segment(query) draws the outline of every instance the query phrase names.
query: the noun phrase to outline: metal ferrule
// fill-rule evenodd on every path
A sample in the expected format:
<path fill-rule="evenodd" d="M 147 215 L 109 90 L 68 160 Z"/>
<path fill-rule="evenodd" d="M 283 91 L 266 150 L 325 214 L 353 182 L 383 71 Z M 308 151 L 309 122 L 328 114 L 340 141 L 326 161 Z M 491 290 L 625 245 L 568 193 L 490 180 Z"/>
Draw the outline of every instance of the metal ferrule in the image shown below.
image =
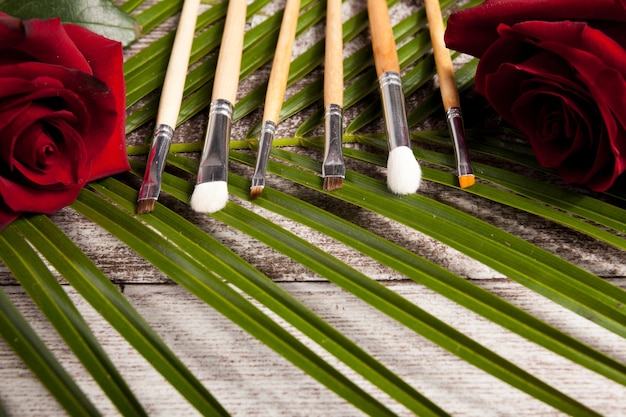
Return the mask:
<path fill-rule="evenodd" d="M 330 104 L 326 107 L 324 116 L 325 124 L 325 150 L 322 168 L 322 176 L 339 176 L 343 177 L 345 174 L 345 168 L 343 159 L 342 146 L 343 118 L 343 112 L 342 107 L 336 104 Z"/>
<path fill-rule="evenodd" d="M 203 152 L 198 171 L 197 184 L 209 182 L 222 181 L 227 181 L 228 172 L 227 167 L 227 163 L 233 110 L 233 106 L 228 100 L 222 99 L 216 99 L 211 103 L 210 107 L 207 131 L 204 144 Z"/>
<path fill-rule="evenodd" d="M 138 200 L 157 199 L 160 192 L 162 177 L 167 156 L 172 140 L 174 132 L 173 128 L 165 124 L 160 124 L 155 129 L 151 147 L 147 162 L 147 166 L 141 188 L 140 188 Z"/>
<path fill-rule="evenodd" d="M 446 112 L 447 120 L 454 147 L 455 154 L 457 162 L 459 176 L 473 174 L 473 171 L 466 145 L 464 126 L 461 110 L 459 107 L 451 107 Z"/>
<path fill-rule="evenodd" d="M 270 120 L 264 122 L 261 132 L 255 170 L 252 180 L 252 187 L 264 187 L 265 183 L 265 178 L 268 161 L 276 129 L 276 125 Z"/>
<path fill-rule="evenodd" d="M 405 101 L 403 92 L 401 76 L 398 73 L 389 71 L 384 73 L 380 76 L 379 81 L 381 91 L 385 123 L 389 147 L 390 151 L 398 147 L 403 146 L 410 147 L 410 140 L 409 131 L 405 107 Z"/>

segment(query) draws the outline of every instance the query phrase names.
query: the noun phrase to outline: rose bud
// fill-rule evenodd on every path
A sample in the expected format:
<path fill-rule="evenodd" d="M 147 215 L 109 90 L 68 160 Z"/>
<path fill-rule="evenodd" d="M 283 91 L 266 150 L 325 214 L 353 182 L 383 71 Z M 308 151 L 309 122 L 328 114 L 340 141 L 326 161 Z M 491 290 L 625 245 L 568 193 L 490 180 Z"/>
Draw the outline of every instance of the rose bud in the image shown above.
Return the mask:
<path fill-rule="evenodd" d="M 476 91 L 483 95 L 503 119 L 517 128 L 527 137 L 540 164 L 556 170 L 565 182 L 586 184 L 595 191 L 606 191 L 626 169 L 626 25 L 626 10 L 623 2 L 612 0 L 578 1 L 563 0 L 488 0 L 478 6 L 451 14 L 444 39 L 448 47 L 480 58 L 475 80 Z"/>
<path fill-rule="evenodd" d="M 125 92 L 122 45 L 79 26 L 61 23 L 59 19 L 41 20 L 22 20 L 0 13 L 0 231 L 20 215 L 27 212 L 51 214 L 73 202 L 84 185 L 88 182 L 128 170 L 129 166 L 125 146 Z"/>

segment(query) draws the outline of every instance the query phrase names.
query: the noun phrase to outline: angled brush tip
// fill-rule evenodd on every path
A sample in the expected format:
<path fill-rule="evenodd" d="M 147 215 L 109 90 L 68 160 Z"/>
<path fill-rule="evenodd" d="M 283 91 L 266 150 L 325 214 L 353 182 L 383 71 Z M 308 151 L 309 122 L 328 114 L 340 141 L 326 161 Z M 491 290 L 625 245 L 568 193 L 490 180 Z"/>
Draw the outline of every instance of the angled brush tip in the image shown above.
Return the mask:
<path fill-rule="evenodd" d="M 421 177 L 421 169 L 411 149 L 406 146 L 399 146 L 389 152 L 387 164 L 387 183 L 388 187 L 393 193 L 401 195 L 413 193 L 417 191 L 420 185 Z"/>
<path fill-rule="evenodd" d="M 193 210 L 200 213 L 213 213 L 223 209 L 228 201 L 228 189 L 226 181 L 214 181 L 197 184 L 195 187 L 190 200 L 190 204 Z"/>
<path fill-rule="evenodd" d="M 254 186 L 250 188 L 249 197 L 252 200 L 257 198 L 262 194 L 264 186 Z"/>
<path fill-rule="evenodd" d="M 152 212 L 154 210 L 156 201 L 155 199 L 144 199 L 138 201 L 135 212 L 137 213 L 135 214 L 144 214 Z"/>
<path fill-rule="evenodd" d="M 466 188 L 472 186 L 475 182 L 475 176 L 473 175 L 462 175 L 458 177 L 460 186 L 462 188 Z"/>
<path fill-rule="evenodd" d="M 326 191 L 333 191 L 338 189 L 342 187 L 343 185 L 343 178 L 341 177 L 325 177 L 323 180 L 323 190 Z"/>

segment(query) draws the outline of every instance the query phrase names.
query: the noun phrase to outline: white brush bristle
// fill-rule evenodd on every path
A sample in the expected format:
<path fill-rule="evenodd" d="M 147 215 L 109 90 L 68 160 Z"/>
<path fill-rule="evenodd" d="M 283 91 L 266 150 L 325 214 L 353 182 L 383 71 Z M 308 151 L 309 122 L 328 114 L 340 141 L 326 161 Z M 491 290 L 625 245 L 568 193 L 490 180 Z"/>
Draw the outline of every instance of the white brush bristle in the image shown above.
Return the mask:
<path fill-rule="evenodd" d="M 228 200 L 228 193 L 227 182 L 223 181 L 216 181 L 197 184 L 195 187 L 190 200 L 190 204 L 193 210 L 202 213 L 211 213 L 219 211 L 225 207 Z"/>
<path fill-rule="evenodd" d="M 419 188 L 422 174 L 421 169 L 411 149 L 406 146 L 400 146 L 389 152 L 387 167 L 387 183 L 388 187 L 393 193 L 402 195 L 416 192 Z"/>

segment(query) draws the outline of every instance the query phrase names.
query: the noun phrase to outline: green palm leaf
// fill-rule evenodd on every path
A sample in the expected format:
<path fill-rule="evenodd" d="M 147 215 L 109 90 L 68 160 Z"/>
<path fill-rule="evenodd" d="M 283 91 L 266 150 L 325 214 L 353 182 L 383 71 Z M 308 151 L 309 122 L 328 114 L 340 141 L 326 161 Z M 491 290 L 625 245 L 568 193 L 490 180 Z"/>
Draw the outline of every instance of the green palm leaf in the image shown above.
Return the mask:
<path fill-rule="evenodd" d="M 347 338 L 339 333 L 265 276 L 214 240 L 164 207 L 160 208 L 147 219 L 148 224 L 167 236 L 175 236 L 174 243 L 182 248 L 186 248 L 193 260 L 206 270 L 211 270 L 218 274 L 218 279 L 224 278 L 255 298 L 278 314 L 313 340 L 325 340 L 324 347 L 356 369 L 361 369 L 365 377 L 369 377 L 372 383 L 377 384 L 413 411 L 420 414 L 441 413 L 433 404 L 376 361 Z M 100 192 L 132 212 L 137 193 L 118 183 L 107 181 L 100 185 L 94 185 Z M 244 223 L 250 223 L 255 217 L 252 212 L 239 213 Z M 189 193 L 184 193 L 184 199 L 188 201 Z M 177 224 L 175 231 L 170 224 Z M 181 191 L 169 190 L 176 194 Z M 182 235 L 181 228 L 186 232 Z"/>
<path fill-rule="evenodd" d="M 59 403 L 63 405 L 68 413 L 72 415 L 99 415 L 98 411 L 46 346 L 3 290 L 0 290 L 0 328 L 2 336 L 29 367 L 38 377 Z M 6 252 L 3 257 L 7 257 Z"/>
<path fill-rule="evenodd" d="M 171 351 L 100 270 L 50 220 L 42 216 L 32 218 L 32 223 L 26 222 L 20 225 L 20 230 L 32 245 L 70 282 L 72 286 L 124 336 L 172 385 L 178 389 L 189 402 L 209 415 L 227 415 L 226 412 L 197 379 Z"/>
<path fill-rule="evenodd" d="M 147 415 L 88 327 L 71 301 L 51 272 L 28 244 L 18 233 L 14 223 L 8 230 L 3 233 L 0 242 L 0 251 L 10 255 L 3 257 L 6 263 L 32 299 L 36 301 L 39 307 L 85 366 L 123 414 Z M 63 271 L 65 275 L 69 275 L 69 271 Z M 18 221 L 18 228 L 23 221 Z M 52 264 L 58 265 L 58 261 Z"/>
<path fill-rule="evenodd" d="M 267 84 L 262 77 L 273 55 L 282 14 L 278 9 L 246 32 L 240 80 L 258 80 L 236 103 L 234 123 L 245 125 L 244 140 L 231 140 L 229 190 L 233 197 L 225 209 L 209 217 L 284 256 L 318 277 L 376 308 L 404 327 L 510 385 L 569 415 L 599 415 L 586 404 L 501 356 L 378 281 L 290 231 L 287 226 L 256 213 L 261 208 L 354 249 L 363 256 L 554 353 L 626 387 L 626 364 L 486 289 L 384 237 L 370 227 L 341 217 L 341 207 L 350 207 L 432 237 L 572 311 L 622 338 L 626 337 L 626 291 L 589 271 L 476 216 L 475 212 L 427 193 L 398 197 L 389 193 L 377 170 L 385 166 L 386 140 L 379 132 L 381 110 L 369 42 L 366 10 L 357 10 L 343 25 L 345 44 L 362 41 L 344 61 L 346 110 L 355 110 L 345 129 L 345 156 L 349 169 L 342 189 L 324 193 L 319 176 L 323 139 L 314 135 L 321 127 L 323 39 L 317 38 L 293 60 L 288 80 L 292 93 L 282 108 L 281 120 L 298 119 L 292 137 L 276 138 L 269 167 L 269 188 L 252 204 L 246 202 L 259 125 L 257 111 L 263 104 Z M 172 146 L 161 199 L 153 213 L 137 217 L 134 213 L 137 186 L 147 145 L 128 146 L 133 174 L 95 182 L 85 189 L 68 210 L 81 216 L 80 224 L 97 225 L 198 300 L 216 310 L 361 412 L 376 416 L 409 412 L 421 415 L 446 415 L 446 411 L 395 370 L 272 280 L 259 263 L 251 262 L 206 231 L 186 207 L 193 186 L 202 135 Z M 42 215 L 17 220 L 0 235 L 0 259 L 116 407 L 124 415 L 143 415 L 150 406 L 139 401 L 98 338 L 62 288 L 67 282 L 202 415 L 227 415 L 231 410 L 221 404 L 189 366 L 183 362 L 131 304 L 95 260 L 52 220 Z M 528 146 L 505 139 L 518 136 L 510 128 L 468 129 L 478 183 L 459 193 L 453 173 L 454 162 L 447 131 L 422 128 L 442 112 L 439 92 L 429 86 L 435 72 L 423 8 L 418 8 L 394 26 L 406 95 L 421 95 L 408 114 L 417 158 L 423 162 L 423 179 L 438 190 L 537 217 L 611 247 L 622 256 L 626 246 L 626 210 L 620 207 L 620 195 L 593 196 L 514 172 L 517 167 L 546 176 L 553 175 L 537 166 Z M 99 411 L 4 291 L 0 290 L 0 334 L 70 415 L 96 415 Z M 166 33 L 125 62 L 128 105 L 127 132 L 133 141 L 149 137 L 174 33 Z M 197 125 L 209 103 L 227 2 L 208 5 L 199 17 L 179 125 Z M 134 15 L 146 35 L 180 10 L 182 0 L 162 0 L 146 6 L 144 0 L 127 0 L 119 8 Z M 303 0 L 297 36 L 304 36 L 323 24 L 325 1 Z M 462 92 L 472 87 L 477 61 L 472 60 L 459 67 L 456 80 Z M 271 0 L 256 0 L 248 5 L 248 18 L 259 17 Z M 444 11 L 455 6 L 456 0 L 442 0 Z"/>
<path fill-rule="evenodd" d="M 268 195 L 257 203 L 261 206 L 315 229 L 351 246 L 386 265 L 390 266 L 419 283 L 427 286 L 479 314 L 483 315 L 509 329 L 596 371 L 622 384 L 626 384 L 626 366 L 582 344 L 573 338 L 549 326 L 534 317 L 475 285 L 415 255 L 400 247 L 325 211 L 303 201 L 275 190 L 268 190 Z M 256 233 L 255 229 L 246 225 L 251 222 L 246 214 L 242 213 L 236 216 L 230 216 L 230 221 L 222 220 L 232 225 L 236 220 L 239 228 L 245 228 L 250 234 L 257 234 L 260 241 L 271 233 Z M 247 181 L 241 177 L 232 174 L 229 181 L 233 186 L 231 192 L 241 198 L 245 198 Z M 195 167 L 195 163 L 172 156 L 172 162 L 183 169 Z M 170 193 L 184 200 L 188 195 L 177 188 L 169 188 Z M 251 160 L 233 152 L 234 159 L 244 159 Z M 178 185 L 184 190 L 189 187 L 185 182 Z M 284 250 L 291 250 L 292 245 L 287 244 Z M 449 173 L 446 183 L 452 185 Z M 284 175 L 289 169 L 281 167 Z M 492 188 L 491 193 L 500 191 Z M 434 176 L 438 171 L 432 170 Z M 170 182 L 177 181 L 171 177 Z M 288 240 L 283 237 L 279 241 Z M 278 242 L 272 246 L 277 248 Z M 301 252 L 297 257 L 302 258 Z M 611 287 L 615 291 L 621 290 Z M 215 216 L 221 217 L 221 213 Z"/>

